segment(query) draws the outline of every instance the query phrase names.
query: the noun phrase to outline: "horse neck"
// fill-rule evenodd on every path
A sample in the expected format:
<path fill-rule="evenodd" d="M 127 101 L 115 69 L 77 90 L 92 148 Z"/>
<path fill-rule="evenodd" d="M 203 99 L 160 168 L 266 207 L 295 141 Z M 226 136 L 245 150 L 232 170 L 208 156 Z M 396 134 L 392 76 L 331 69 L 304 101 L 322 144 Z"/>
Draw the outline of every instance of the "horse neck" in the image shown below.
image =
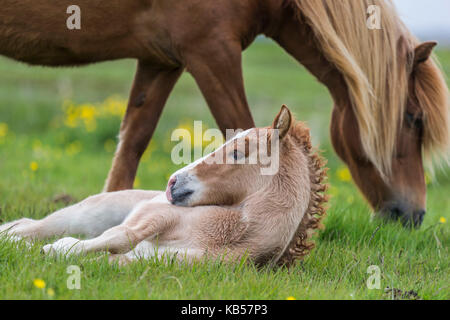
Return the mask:
<path fill-rule="evenodd" d="M 263 33 L 279 44 L 282 48 L 299 62 L 323 84 L 327 87 L 337 106 L 343 106 L 350 105 L 347 87 L 341 74 L 334 65 L 325 58 L 320 49 L 316 44 L 314 34 L 310 27 L 305 23 L 300 21 L 291 7 L 279 5 L 284 1 L 276 0 L 265 0 L 275 7 L 278 5 L 279 9 L 271 11 L 270 22 L 266 27 Z"/>

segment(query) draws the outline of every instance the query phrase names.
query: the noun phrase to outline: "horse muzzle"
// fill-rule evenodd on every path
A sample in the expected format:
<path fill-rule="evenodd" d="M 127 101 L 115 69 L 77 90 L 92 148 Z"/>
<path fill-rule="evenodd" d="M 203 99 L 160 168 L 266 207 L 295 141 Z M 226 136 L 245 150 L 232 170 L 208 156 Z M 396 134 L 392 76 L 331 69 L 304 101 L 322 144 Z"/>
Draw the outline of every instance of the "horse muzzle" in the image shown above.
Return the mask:
<path fill-rule="evenodd" d="M 419 228 L 422 224 L 426 213 L 426 209 L 415 209 L 406 203 L 402 202 L 394 202 L 387 204 L 381 208 L 380 213 L 381 216 L 390 220 L 399 221 L 406 227 L 410 227 Z"/>
<path fill-rule="evenodd" d="M 170 178 L 166 190 L 166 196 L 169 202 L 174 205 L 181 206 L 189 206 L 193 196 L 195 192 L 196 178 L 191 176 L 186 173 L 175 175 Z"/>

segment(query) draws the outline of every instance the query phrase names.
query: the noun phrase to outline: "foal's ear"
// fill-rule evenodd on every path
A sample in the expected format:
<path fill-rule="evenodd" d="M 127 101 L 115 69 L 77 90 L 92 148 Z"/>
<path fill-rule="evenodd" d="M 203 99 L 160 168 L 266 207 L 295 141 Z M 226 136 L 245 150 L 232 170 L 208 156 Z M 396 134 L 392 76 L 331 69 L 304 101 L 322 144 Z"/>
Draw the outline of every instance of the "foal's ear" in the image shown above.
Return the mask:
<path fill-rule="evenodd" d="M 281 139 L 285 137 L 289 130 L 291 126 L 292 122 L 292 115 L 290 111 L 286 105 L 283 105 L 280 111 L 276 117 L 273 123 L 272 128 L 274 129 L 278 129 L 279 131 L 279 138 Z"/>
<path fill-rule="evenodd" d="M 428 60 L 434 48 L 438 43 L 434 41 L 430 41 L 422 43 L 415 48 L 414 67 Z"/>

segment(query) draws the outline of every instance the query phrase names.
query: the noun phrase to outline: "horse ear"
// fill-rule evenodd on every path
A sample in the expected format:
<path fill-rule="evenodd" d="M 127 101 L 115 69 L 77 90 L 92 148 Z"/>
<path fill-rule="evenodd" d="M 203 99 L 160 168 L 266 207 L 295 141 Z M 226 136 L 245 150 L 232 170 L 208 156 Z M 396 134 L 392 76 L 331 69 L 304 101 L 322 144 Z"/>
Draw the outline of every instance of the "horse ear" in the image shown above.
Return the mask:
<path fill-rule="evenodd" d="M 428 41 L 430 42 L 425 42 L 417 46 L 415 50 L 414 65 L 414 67 L 428 60 L 431 55 L 432 51 L 434 48 L 438 43 L 434 41 Z"/>
<path fill-rule="evenodd" d="M 286 105 L 283 105 L 280 111 L 276 117 L 273 123 L 272 128 L 274 129 L 278 129 L 279 131 L 279 138 L 281 139 L 285 137 L 289 130 L 291 126 L 292 122 L 292 115 L 290 111 Z"/>

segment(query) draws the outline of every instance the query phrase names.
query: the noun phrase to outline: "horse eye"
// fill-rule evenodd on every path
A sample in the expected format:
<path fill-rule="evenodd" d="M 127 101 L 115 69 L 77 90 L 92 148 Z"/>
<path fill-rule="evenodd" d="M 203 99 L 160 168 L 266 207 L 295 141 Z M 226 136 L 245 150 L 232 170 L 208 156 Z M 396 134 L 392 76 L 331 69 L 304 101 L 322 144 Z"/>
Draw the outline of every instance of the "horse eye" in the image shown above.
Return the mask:
<path fill-rule="evenodd" d="M 408 124 L 411 128 L 422 129 L 423 125 L 423 122 L 421 118 L 412 113 L 408 112 L 406 114 L 406 120 Z"/>

